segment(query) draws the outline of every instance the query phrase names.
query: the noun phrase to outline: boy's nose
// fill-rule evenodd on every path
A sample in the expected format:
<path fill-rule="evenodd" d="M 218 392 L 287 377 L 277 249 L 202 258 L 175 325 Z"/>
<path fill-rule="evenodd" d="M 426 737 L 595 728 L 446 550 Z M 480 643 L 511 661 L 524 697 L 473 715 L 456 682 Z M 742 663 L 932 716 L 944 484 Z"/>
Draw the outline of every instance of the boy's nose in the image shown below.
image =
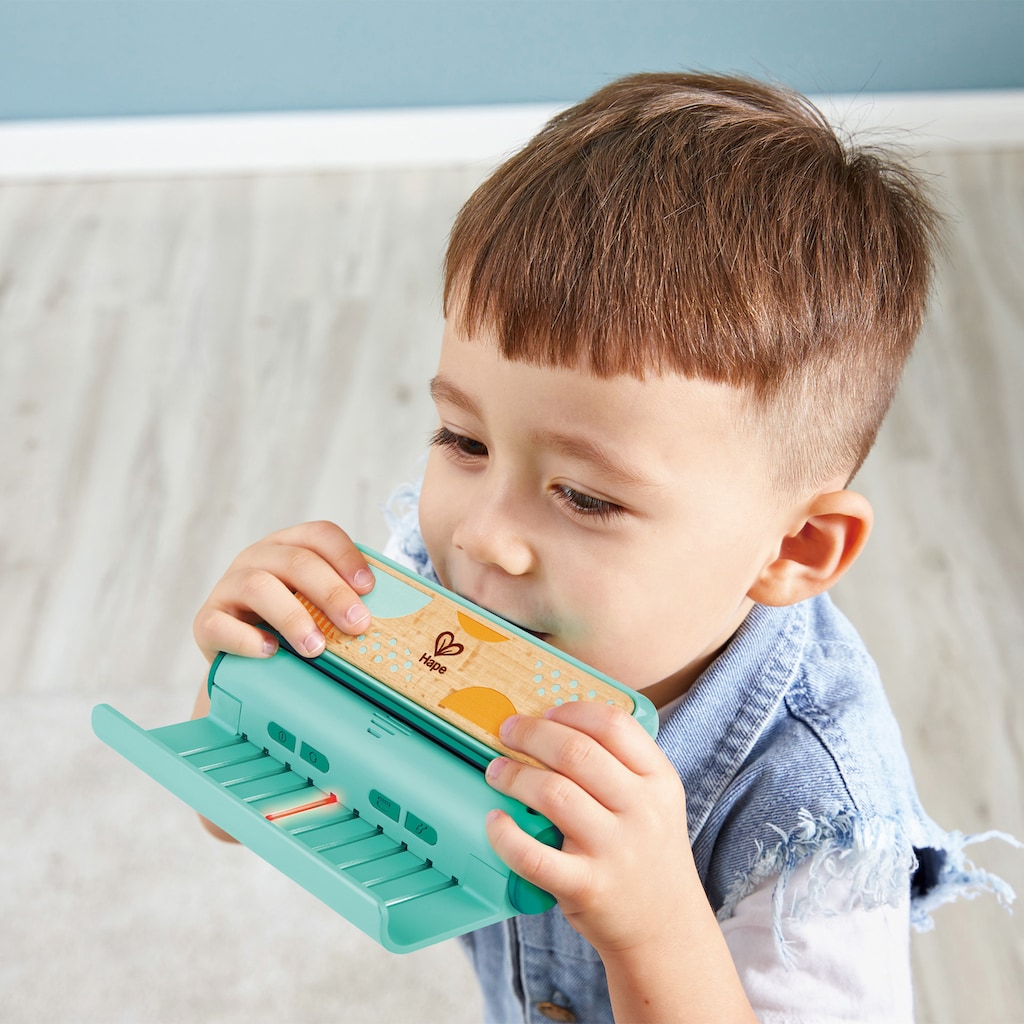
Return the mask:
<path fill-rule="evenodd" d="M 527 537 L 526 524 L 522 509 L 515 507 L 507 495 L 502 493 L 484 493 L 475 496 L 457 524 L 453 534 L 453 544 L 475 562 L 496 567 L 511 575 L 523 575 L 530 571 L 534 562 L 534 554 Z"/>

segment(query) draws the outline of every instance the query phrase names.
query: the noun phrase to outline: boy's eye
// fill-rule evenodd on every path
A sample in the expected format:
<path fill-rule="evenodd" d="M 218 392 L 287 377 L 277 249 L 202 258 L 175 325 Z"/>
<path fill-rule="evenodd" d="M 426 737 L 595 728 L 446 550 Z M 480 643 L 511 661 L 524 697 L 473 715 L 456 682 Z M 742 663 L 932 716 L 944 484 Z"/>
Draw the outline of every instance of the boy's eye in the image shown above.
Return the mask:
<path fill-rule="evenodd" d="M 488 453 L 486 446 L 482 443 L 468 437 L 457 434 L 447 428 L 442 426 L 431 435 L 430 442 L 431 446 L 440 447 L 460 457 L 467 458 L 476 458 L 485 457 Z"/>
<path fill-rule="evenodd" d="M 560 485 L 556 491 L 560 501 L 573 513 L 580 516 L 592 516 L 604 519 L 608 519 L 622 514 L 624 510 L 621 506 L 592 496 L 568 486 Z"/>

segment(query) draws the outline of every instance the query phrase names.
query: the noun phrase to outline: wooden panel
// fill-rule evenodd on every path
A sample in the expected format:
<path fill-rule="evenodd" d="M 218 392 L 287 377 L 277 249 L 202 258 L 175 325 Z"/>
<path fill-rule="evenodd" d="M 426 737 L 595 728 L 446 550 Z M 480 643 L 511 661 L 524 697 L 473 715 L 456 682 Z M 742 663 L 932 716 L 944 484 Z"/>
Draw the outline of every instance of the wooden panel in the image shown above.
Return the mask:
<path fill-rule="evenodd" d="M 338 630 L 320 609 L 299 595 L 324 634 L 328 650 L 502 754 L 530 763 L 531 759 L 505 746 L 497 734 L 502 721 L 512 714 L 540 716 L 555 706 L 575 701 L 601 701 L 632 713 L 635 704 L 629 695 L 551 651 L 468 611 L 459 603 L 408 576 L 400 576 L 373 556 L 367 558 L 376 573 L 391 573 L 429 598 L 423 607 L 399 618 L 374 618 L 368 630 L 355 638 Z"/>

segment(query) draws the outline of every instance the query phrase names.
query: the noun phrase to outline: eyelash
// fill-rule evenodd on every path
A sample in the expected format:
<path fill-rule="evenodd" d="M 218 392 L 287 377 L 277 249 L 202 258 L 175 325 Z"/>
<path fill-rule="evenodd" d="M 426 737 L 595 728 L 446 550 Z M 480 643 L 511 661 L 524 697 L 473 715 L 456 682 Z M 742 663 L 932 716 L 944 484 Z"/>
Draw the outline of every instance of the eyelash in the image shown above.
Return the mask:
<path fill-rule="evenodd" d="M 488 453 L 485 445 L 470 438 L 453 432 L 447 428 L 442 426 L 430 436 L 430 446 L 444 449 L 452 455 L 461 459 L 473 459 L 485 457 Z"/>
<path fill-rule="evenodd" d="M 556 498 L 570 514 L 582 519 L 595 518 L 603 520 L 610 520 L 624 514 L 625 510 L 620 506 L 565 485 L 558 485 L 555 490 Z M 488 453 L 485 445 L 468 437 L 457 434 L 447 428 L 442 426 L 429 437 L 431 446 L 443 449 L 456 459 L 462 461 L 471 461 L 486 457 Z"/>
<path fill-rule="evenodd" d="M 570 513 L 581 518 L 596 518 L 606 521 L 611 520 L 623 514 L 625 510 L 620 506 L 592 496 L 565 485 L 558 485 L 556 492 L 556 497 Z"/>

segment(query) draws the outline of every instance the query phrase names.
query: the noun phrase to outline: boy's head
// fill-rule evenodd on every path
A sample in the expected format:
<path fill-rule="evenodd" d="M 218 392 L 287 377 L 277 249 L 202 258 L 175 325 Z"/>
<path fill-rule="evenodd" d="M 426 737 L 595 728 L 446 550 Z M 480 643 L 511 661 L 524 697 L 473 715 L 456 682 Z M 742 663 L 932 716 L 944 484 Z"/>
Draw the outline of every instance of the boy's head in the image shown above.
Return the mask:
<path fill-rule="evenodd" d="M 878 153 L 847 149 L 819 112 L 796 94 L 748 80 L 708 75 L 652 74 L 620 79 L 554 119 L 525 148 L 502 165 L 467 202 L 454 225 L 446 260 L 445 311 L 470 337 L 486 326 L 508 359 L 589 369 L 600 376 L 674 373 L 737 386 L 747 394 L 749 415 L 773 454 L 774 483 L 798 491 L 856 471 L 872 444 L 923 318 L 938 220 L 911 171 Z"/>
<path fill-rule="evenodd" d="M 446 331 L 432 392 L 440 421 L 421 494 L 419 524 L 441 582 L 661 702 L 683 691 L 729 639 L 754 603 L 787 604 L 827 589 L 858 555 L 870 528 L 871 506 L 844 486 L 870 447 L 923 314 L 935 217 L 909 175 L 873 156 L 847 156 L 825 123 L 799 99 L 749 82 L 694 76 L 641 76 L 614 84 L 555 120 L 476 191 L 454 225 L 446 266 Z"/>

